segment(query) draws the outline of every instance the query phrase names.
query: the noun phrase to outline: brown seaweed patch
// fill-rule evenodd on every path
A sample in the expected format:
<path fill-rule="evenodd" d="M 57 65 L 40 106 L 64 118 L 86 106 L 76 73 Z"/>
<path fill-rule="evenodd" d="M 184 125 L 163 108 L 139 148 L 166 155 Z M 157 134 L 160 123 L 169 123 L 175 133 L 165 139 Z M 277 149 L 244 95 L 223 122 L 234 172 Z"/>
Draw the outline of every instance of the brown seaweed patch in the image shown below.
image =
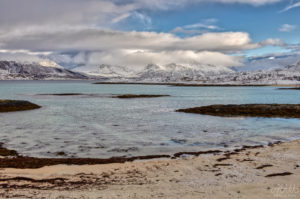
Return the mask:
<path fill-rule="evenodd" d="M 114 98 L 126 99 L 135 98 L 152 98 L 163 97 L 167 97 L 170 95 L 147 95 L 143 94 L 139 95 L 131 94 L 126 94 L 122 95 L 118 95 L 113 97 Z"/>
<path fill-rule="evenodd" d="M 0 168 L 18 168 L 22 169 L 27 168 L 40 168 L 46 166 L 50 166 L 62 164 L 69 165 L 92 165 L 101 164 L 120 163 L 131 162 L 137 160 L 145 160 L 159 158 L 169 158 L 172 156 L 166 155 L 150 155 L 148 156 L 126 157 L 114 157 L 106 159 L 90 158 L 41 158 L 27 157 L 5 158 L 1 159 L 0 164 Z"/>
<path fill-rule="evenodd" d="M 67 154 L 65 152 L 61 151 L 59 152 L 54 153 L 57 155 L 55 156 L 67 156 Z"/>
<path fill-rule="evenodd" d="M 220 162 L 231 159 L 230 156 L 226 156 L 228 157 L 219 158 L 215 161 Z"/>
<path fill-rule="evenodd" d="M 242 116 L 249 117 L 263 117 L 272 118 L 276 117 L 287 118 L 300 118 L 300 104 L 243 104 L 241 105 L 215 105 L 199 107 L 194 108 L 182 109 L 177 110 L 176 112 L 192 113 L 197 114 L 226 117 L 238 117 Z"/>
<path fill-rule="evenodd" d="M 282 176 L 286 176 L 294 174 L 290 172 L 284 172 L 282 173 L 276 173 L 270 174 L 264 177 L 271 177 Z"/>
<path fill-rule="evenodd" d="M 17 151 L 13 150 L 9 150 L 9 149 L 3 147 L 3 143 L 0 143 L 0 156 L 18 156 L 18 155 Z"/>
<path fill-rule="evenodd" d="M 260 169 L 258 170 L 263 169 L 269 167 L 273 167 L 273 165 L 269 164 L 265 164 L 267 165 L 262 165 L 256 168 L 256 169 Z"/>
<path fill-rule="evenodd" d="M 0 100 L 0 112 L 8 112 L 23 111 L 36 109 L 41 108 L 40 106 L 27 101 L 17 100 Z"/>
<path fill-rule="evenodd" d="M 262 148 L 265 146 L 261 145 L 256 145 L 252 146 L 244 145 L 243 147 L 238 149 L 234 149 L 234 152 L 233 153 L 238 153 L 244 151 L 246 151 L 248 149 L 253 149 Z M 230 154 L 232 155 L 234 154 Z"/>
<path fill-rule="evenodd" d="M 282 144 L 284 142 L 278 141 L 272 143 L 271 142 L 267 145 L 271 147 L 272 147 L 276 145 Z"/>
<path fill-rule="evenodd" d="M 213 166 L 214 168 L 222 166 L 232 166 L 232 164 L 214 164 Z"/>
<path fill-rule="evenodd" d="M 24 177 L 13 177 L 15 178 L 10 178 L 0 179 L 0 182 L 16 181 L 26 181 L 36 183 L 49 183 L 54 184 L 58 182 L 62 182 L 66 180 L 67 179 L 61 178 L 45 179 L 36 180 L 36 179 Z"/>
<path fill-rule="evenodd" d="M 218 154 L 222 152 L 223 151 L 217 150 L 211 150 L 209 151 L 192 152 L 182 152 L 176 153 L 173 155 L 176 159 L 177 158 L 183 155 L 191 155 L 198 156 L 204 154 Z"/>

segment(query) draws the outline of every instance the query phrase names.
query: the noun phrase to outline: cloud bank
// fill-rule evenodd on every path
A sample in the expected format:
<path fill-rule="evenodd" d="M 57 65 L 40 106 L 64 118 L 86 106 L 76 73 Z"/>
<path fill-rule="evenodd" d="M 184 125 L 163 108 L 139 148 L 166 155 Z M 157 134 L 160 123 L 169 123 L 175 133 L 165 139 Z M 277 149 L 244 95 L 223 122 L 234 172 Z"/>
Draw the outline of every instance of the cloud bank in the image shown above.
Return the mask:
<path fill-rule="evenodd" d="M 151 24 L 151 19 L 140 12 L 141 8 L 150 10 L 157 9 L 163 10 L 174 9 L 191 4 L 207 3 L 211 2 L 248 4 L 258 6 L 279 2 L 280 0 L 178 0 L 171 1 L 163 0 L 130 0 L 126 1 L 116 0 L 23 0 L 0 0 L 0 59 L 18 57 L 23 60 L 34 61 L 42 59 L 55 61 L 67 67 L 86 66 L 94 66 L 102 64 L 125 65 L 136 67 L 144 66 L 150 63 L 161 64 L 177 63 L 182 64 L 197 65 L 242 66 L 242 57 L 232 55 L 246 50 L 258 48 L 268 45 L 285 45 L 279 39 L 270 39 L 257 43 L 253 42 L 247 32 L 241 32 L 194 32 L 192 36 L 182 38 L 172 33 L 143 32 L 131 31 L 127 32 L 111 29 L 114 25 L 132 16 L 146 25 Z M 191 31 L 195 28 L 213 30 L 221 29 L 214 24 L 214 19 L 180 27 L 185 31 Z"/>

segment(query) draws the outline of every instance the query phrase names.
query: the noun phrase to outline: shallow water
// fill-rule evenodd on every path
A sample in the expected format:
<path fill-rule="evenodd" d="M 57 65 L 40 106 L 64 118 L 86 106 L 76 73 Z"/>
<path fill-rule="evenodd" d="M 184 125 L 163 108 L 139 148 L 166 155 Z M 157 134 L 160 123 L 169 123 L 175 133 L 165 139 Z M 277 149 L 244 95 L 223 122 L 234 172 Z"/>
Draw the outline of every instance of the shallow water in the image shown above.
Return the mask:
<path fill-rule="evenodd" d="M 271 141 L 292 139 L 300 136 L 300 119 L 262 118 L 227 118 L 181 113 L 174 112 L 176 109 L 215 104 L 273 103 L 298 104 L 300 97 L 300 91 L 294 90 L 278 90 L 274 87 L 179 87 L 155 85 L 95 85 L 87 81 L 0 81 L 0 99 L 18 99 L 27 100 L 42 106 L 41 109 L 23 112 L 7 113 L 0 113 L 0 142 L 4 142 L 6 146 L 25 155 L 40 157 L 54 157 L 56 152 L 64 151 L 70 157 L 93 157 L 104 158 L 114 156 L 129 156 L 159 154 L 170 154 L 182 151 L 197 151 L 220 148 L 226 144 L 230 147 L 240 146 L 244 144 L 266 144 Z M 110 98 L 110 94 L 166 94 L 172 97 L 152 98 L 124 99 Z M 76 93 L 97 94 L 89 96 L 62 96 L 40 95 L 50 93 Z"/>

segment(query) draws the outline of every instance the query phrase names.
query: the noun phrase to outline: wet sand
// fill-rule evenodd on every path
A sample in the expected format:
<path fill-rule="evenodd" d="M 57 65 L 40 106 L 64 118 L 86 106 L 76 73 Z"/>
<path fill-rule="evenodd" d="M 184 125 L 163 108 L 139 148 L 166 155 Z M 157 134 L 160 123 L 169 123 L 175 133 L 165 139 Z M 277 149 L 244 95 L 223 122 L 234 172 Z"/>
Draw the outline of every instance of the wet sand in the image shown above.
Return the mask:
<path fill-rule="evenodd" d="M 254 147 L 246 147 L 221 153 L 195 154 L 200 156 L 183 155 L 180 159 L 158 159 L 121 163 L 94 165 L 59 165 L 47 166 L 36 169 L 26 169 L 4 168 L 0 171 L 0 197 L 7 198 L 125 198 L 219 198 L 249 198 L 253 199 L 284 198 L 300 198 L 300 139 L 292 142 L 273 144 L 267 147 L 258 146 Z"/>

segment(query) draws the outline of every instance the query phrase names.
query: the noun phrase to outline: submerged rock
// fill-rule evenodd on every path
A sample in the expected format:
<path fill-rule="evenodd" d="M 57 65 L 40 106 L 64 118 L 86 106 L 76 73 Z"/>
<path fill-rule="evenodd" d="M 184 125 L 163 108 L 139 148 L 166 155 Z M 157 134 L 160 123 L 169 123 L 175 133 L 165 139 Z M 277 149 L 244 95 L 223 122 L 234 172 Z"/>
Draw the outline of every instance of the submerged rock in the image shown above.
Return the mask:
<path fill-rule="evenodd" d="M 124 98 L 122 99 L 127 98 L 151 98 L 162 97 L 166 97 L 170 95 L 143 95 L 127 94 L 123 94 L 125 95 L 120 95 L 113 97 L 116 98 Z"/>
<path fill-rule="evenodd" d="M 300 87 L 292 87 L 290 88 L 278 88 L 278 90 L 300 90 Z"/>
<path fill-rule="evenodd" d="M 13 100 L 0 100 L 0 112 L 9 112 L 20 111 L 31 110 L 41 108 L 40 106 L 27 101 Z"/>
<path fill-rule="evenodd" d="M 0 143 L 0 156 L 5 156 L 3 157 L 10 156 L 18 156 L 18 155 L 17 151 L 8 149 L 4 147 L 3 148 L 3 143 Z"/>
<path fill-rule="evenodd" d="M 216 116 L 229 117 L 236 117 L 240 116 L 255 117 L 265 117 L 272 118 L 276 117 L 287 118 L 300 118 L 300 103 L 299 105 L 295 104 L 245 104 L 241 105 L 215 105 L 192 108 L 176 110 L 179 112 L 192 113 L 199 114 Z"/>
<path fill-rule="evenodd" d="M 53 94 L 38 94 L 41 95 L 45 95 L 60 96 L 72 96 L 83 95 L 85 94 L 79 93 L 55 93 Z"/>

